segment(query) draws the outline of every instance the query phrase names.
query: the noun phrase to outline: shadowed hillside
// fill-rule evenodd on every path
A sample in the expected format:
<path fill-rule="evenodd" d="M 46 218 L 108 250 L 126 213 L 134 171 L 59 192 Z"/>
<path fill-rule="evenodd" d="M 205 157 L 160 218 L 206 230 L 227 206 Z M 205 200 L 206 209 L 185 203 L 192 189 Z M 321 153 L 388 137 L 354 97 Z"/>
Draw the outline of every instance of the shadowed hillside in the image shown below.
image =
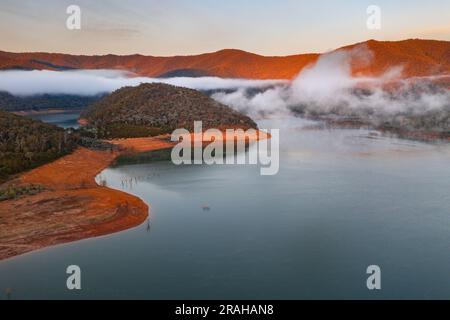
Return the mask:
<path fill-rule="evenodd" d="M 58 158 L 72 151 L 77 146 L 77 138 L 67 131 L 56 126 L 5 112 L 0 111 L 0 183 L 13 174 L 33 168 Z"/>
<path fill-rule="evenodd" d="M 27 96 L 14 96 L 9 93 L 0 91 L 0 110 L 13 112 L 16 111 L 43 110 L 41 109 L 56 109 L 79 110 L 87 108 L 88 106 L 97 101 L 102 97 L 102 95 L 90 96 L 82 96 L 58 94 L 53 95 L 47 94 Z"/>

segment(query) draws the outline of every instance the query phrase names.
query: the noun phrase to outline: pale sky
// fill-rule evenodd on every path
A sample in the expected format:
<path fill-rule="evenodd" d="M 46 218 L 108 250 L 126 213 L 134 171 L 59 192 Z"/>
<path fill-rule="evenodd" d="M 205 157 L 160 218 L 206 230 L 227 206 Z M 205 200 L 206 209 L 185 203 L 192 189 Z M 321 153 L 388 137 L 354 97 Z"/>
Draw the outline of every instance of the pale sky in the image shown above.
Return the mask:
<path fill-rule="evenodd" d="M 211 52 L 226 48 L 235 48 L 265 55 L 283 55 L 313 52 L 323 52 L 346 45 L 371 39 L 386 40 L 400 40 L 411 38 L 450 40 L 450 0 L 348 0 L 344 1 L 328 0 L 126 0 L 0 0 L 0 50 L 18 52 L 40 51 L 79 54 L 139 54 L 169 56 Z M 72 4 L 80 6 L 82 11 L 81 30 L 70 31 L 66 27 L 66 8 Z M 378 5 L 381 9 L 381 30 L 368 30 L 366 26 L 367 15 L 366 10 L 369 5 Z"/>

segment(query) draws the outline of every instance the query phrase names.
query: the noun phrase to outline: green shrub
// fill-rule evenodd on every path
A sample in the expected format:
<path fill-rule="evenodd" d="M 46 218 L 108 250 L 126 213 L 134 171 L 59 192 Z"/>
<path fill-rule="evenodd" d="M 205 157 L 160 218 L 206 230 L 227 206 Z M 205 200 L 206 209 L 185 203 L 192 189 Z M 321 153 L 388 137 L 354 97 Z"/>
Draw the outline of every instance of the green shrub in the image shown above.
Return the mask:
<path fill-rule="evenodd" d="M 34 195 L 44 191 L 43 187 L 39 185 L 27 185 L 23 186 L 11 186 L 1 189 L 0 190 L 0 201 L 4 201 L 18 198 L 25 195 Z"/>

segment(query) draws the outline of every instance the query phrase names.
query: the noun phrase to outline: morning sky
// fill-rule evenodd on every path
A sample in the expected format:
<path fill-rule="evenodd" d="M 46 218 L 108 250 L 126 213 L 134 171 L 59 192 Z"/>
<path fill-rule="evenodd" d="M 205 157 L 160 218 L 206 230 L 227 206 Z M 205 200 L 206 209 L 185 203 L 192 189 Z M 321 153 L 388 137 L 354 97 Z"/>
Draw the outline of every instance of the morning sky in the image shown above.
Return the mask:
<path fill-rule="evenodd" d="M 327 0 L 131 0 L 124 1 L 117 0 L 0 0 L 0 50 L 17 52 L 40 51 L 80 54 L 117 54 L 180 55 L 210 52 L 226 48 L 235 48 L 265 55 L 283 55 L 312 52 L 323 52 L 345 45 L 370 39 L 387 40 L 400 40 L 410 38 L 420 38 L 450 40 L 450 0 L 369 0 L 349 0 L 345 1 Z M 82 11 L 82 30 L 67 30 L 66 25 L 66 8 L 72 4 L 80 6 Z M 370 30 L 366 27 L 367 7 L 373 4 L 379 6 L 382 11 L 381 30 Z"/>

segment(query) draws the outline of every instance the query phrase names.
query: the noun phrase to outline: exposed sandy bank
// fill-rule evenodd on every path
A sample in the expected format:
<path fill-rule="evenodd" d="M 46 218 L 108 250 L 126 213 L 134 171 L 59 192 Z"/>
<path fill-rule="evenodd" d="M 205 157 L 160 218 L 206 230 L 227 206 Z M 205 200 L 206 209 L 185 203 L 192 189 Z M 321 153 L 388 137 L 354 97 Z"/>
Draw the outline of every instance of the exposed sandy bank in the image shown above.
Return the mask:
<path fill-rule="evenodd" d="M 121 152 L 99 151 L 94 151 L 84 148 L 78 148 L 75 152 L 56 161 L 33 170 L 22 175 L 12 183 L 20 185 L 34 184 L 42 186 L 47 190 L 36 195 L 28 196 L 13 200 L 0 202 L 0 260 L 4 259 L 49 246 L 107 234 L 124 230 L 138 225 L 145 221 L 148 215 L 149 208 L 143 201 L 136 197 L 122 192 L 97 185 L 95 181 L 96 175 L 111 164 Z M 157 138 L 146 138 L 144 139 L 130 139 L 114 142 L 123 146 L 123 153 L 132 148 L 136 153 L 172 147 L 171 142 Z"/>

